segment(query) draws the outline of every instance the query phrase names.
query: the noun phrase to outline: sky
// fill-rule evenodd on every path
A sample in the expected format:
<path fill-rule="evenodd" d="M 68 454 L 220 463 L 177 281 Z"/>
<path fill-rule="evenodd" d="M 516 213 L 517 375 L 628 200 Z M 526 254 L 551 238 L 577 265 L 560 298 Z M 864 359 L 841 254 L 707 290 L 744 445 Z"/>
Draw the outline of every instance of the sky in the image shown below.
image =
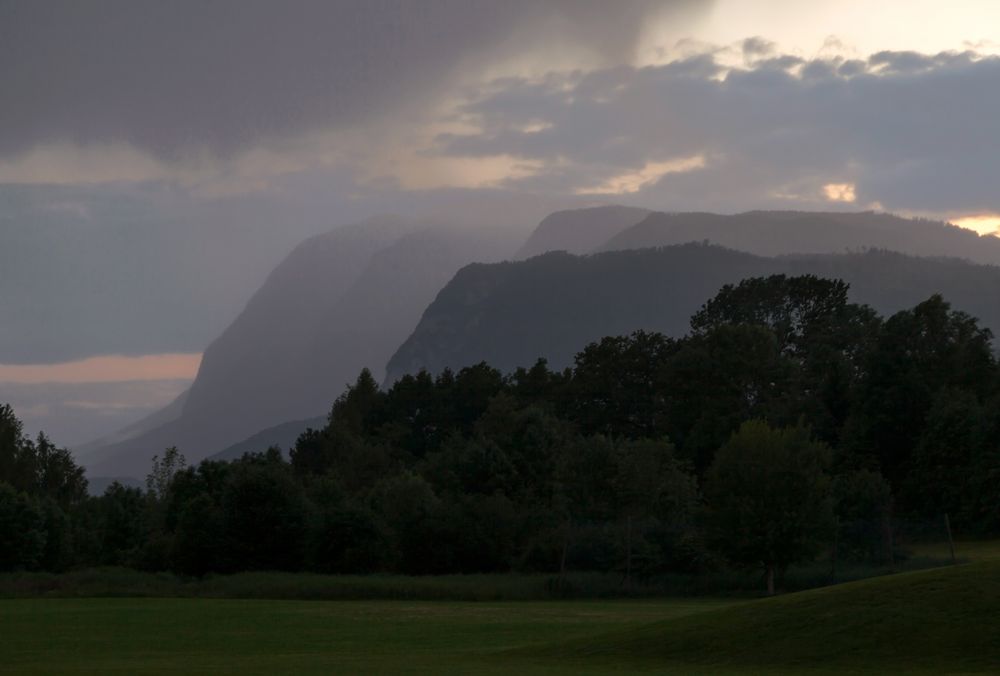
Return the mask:
<path fill-rule="evenodd" d="M 986 234 L 1000 230 L 1000 3 L 992 1 L 726 0 L 707 1 L 495 0 L 212 0 L 0 0 L 0 400 L 10 401 L 32 431 L 44 427 L 60 443 L 79 444 L 166 404 L 190 383 L 205 345 L 227 325 L 277 262 L 305 237 L 377 214 L 398 213 L 485 225 L 525 227 L 554 209 L 613 202 L 663 209 L 732 212 L 759 208 L 881 210 L 946 219 Z"/>

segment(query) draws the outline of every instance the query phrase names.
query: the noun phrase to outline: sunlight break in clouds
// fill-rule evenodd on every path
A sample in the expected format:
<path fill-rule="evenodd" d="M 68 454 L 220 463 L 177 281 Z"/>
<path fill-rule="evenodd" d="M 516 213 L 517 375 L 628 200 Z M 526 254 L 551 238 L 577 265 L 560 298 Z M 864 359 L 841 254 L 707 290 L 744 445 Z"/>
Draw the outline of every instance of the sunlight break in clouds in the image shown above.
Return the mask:
<path fill-rule="evenodd" d="M 997 118 L 986 113 L 997 105 L 1000 58 L 969 52 L 938 53 L 880 52 L 849 61 L 838 56 L 807 59 L 782 52 L 766 39 L 754 38 L 740 42 L 739 53 L 750 55 L 750 63 L 735 67 L 707 46 L 687 58 L 645 68 L 619 67 L 579 74 L 554 74 L 541 80 L 511 78 L 471 93 L 459 112 L 472 123 L 467 131 L 438 135 L 433 153 L 456 159 L 506 157 L 541 163 L 541 170 L 507 184 L 525 190 L 563 190 L 567 194 L 641 197 L 644 205 L 664 209 L 722 210 L 785 208 L 861 207 L 921 214 L 969 214 L 972 207 L 994 214 L 997 153 L 988 141 L 996 138 Z M 665 180 L 656 179 L 671 167 L 664 158 L 706 158 L 696 172 L 686 165 Z"/>
<path fill-rule="evenodd" d="M 56 364 L 0 365 L 0 383 L 32 384 L 49 383 L 105 383 L 139 381 L 194 379 L 203 356 L 199 353 L 170 353 L 166 354 L 135 356 L 103 356 Z"/>
<path fill-rule="evenodd" d="M 831 183 L 823 186 L 823 191 L 826 198 L 830 201 L 837 202 L 852 203 L 856 201 L 855 185 L 852 183 Z"/>
<path fill-rule="evenodd" d="M 984 214 L 964 217 L 955 219 L 951 219 L 951 223 L 960 227 L 975 231 L 981 235 L 989 235 L 1000 236 L 1000 214 Z"/>
<path fill-rule="evenodd" d="M 876 3 L 869 0 L 847 0 L 803 2 L 799 0 L 718 0 L 700 27 L 699 39 L 718 44 L 727 44 L 752 35 L 761 35 L 777 43 L 779 49 L 811 57 L 816 55 L 816 48 L 822 44 L 829 53 L 831 44 L 826 42 L 828 37 L 836 35 L 837 51 L 846 56 L 867 54 L 885 50 L 912 50 L 925 53 L 973 48 L 982 53 L 998 53 L 997 45 L 991 39 L 995 38 L 995 28 L 1000 22 L 1000 4 L 993 0 L 953 0 L 947 4 L 936 0 L 886 0 Z"/>

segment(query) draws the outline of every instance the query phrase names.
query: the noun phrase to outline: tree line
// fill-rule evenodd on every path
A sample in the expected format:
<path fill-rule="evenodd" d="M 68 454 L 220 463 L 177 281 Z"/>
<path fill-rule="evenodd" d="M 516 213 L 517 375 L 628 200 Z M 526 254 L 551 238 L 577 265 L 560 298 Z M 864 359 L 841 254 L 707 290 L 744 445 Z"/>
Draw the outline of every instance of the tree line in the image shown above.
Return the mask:
<path fill-rule="evenodd" d="M 272 447 L 231 462 L 209 461 L 188 467 L 175 447 L 155 457 L 145 490 L 112 484 L 101 497 L 88 497 L 82 471 L 44 436 L 28 441 L 9 406 L 0 410 L 0 567 L 57 570 L 80 566 L 117 565 L 195 575 L 253 570 L 304 570 L 328 573 L 394 572 L 424 574 L 518 571 L 617 570 L 625 580 L 667 572 L 696 572 L 728 565 L 761 569 L 770 590 L 788 565 L 813 559 L 834 540 L 841 558 L 874 559 L 881 555 L 878 525 L 893 514 L 935 517 L 946 513 L 955 529 L 965 535 L 997 535 L 1000 530 L 1000 376 L 990 332 L 937 296 L 885 319 L 866 306 L 849 302 L 847 284 L 815 277 L 775 275 L 726 286 L 693 316 L 689 334 L 679 340 L 649 331 L 605 338 L 582 349 L 571 368 L 555 372 L 543 361 L 506 375 L 484 363 L 434 376 L 426 372 L 405 376 L 383 392 L 366 369 L 333 404 L 326 427 L 302 433 L 287 457 Z"/>

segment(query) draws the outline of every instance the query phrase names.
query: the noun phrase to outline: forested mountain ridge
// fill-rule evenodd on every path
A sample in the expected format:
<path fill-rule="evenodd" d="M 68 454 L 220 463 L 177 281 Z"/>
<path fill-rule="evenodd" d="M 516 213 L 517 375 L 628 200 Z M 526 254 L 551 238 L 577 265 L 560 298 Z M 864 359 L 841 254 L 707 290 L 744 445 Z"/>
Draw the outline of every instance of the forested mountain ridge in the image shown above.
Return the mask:
<path fill-rule="evenodd" d="M 468 266 L 458 273 L 426 311 L 415 331 L 391 358 L 387 367 L 387 382 L 424 368 L 433 373 L 486 361 L 504 372 L 543 357 L 556 369 L 570 365 L 576 346 L 607 336 L 645 329 L 680 337 L 686 330 L 688 318 L 723 285 L 750 277 L 774 274 L 811 274 L 848 281 L 852 301 L 868 304 L 887 315 L 939 293 L 952 300 L 955 307 L 980 318 L 985 326 L 1000 330 L 1000 268 L 951 259 L 914 257 L 886 251 L 868 251 L 864 253 L 763 257 L 712 245 L 690 244 L 579 256 L 556 252 L 524 261 Z"/>
<path fill-rule="evenodd" d="M 1000 264 L 1000 237 L 981 236 L 972 231 L 938 221 L 904 218 L 887 213 L 855 212 L 752 211 L 733 215 L 706 213 L 673 213 L 653 212 L 641 221 L 615 234 L 593 251 L 633 249 L 704 241 L 765 256 L 799 253 L 840 253 L 870 249 L 885 249 L 913 255 L 958 257 L 985 264 Z"/>

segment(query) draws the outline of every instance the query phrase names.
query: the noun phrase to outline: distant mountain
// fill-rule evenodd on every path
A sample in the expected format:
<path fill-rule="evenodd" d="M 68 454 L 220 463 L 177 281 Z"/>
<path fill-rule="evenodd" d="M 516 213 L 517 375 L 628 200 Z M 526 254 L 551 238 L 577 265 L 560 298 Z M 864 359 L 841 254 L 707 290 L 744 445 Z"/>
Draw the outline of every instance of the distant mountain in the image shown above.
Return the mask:
<path fill-rule="evenodd" d="M 144 488 L 144 483 L 138 479 L 133 477 L 88 477 L 88 482 L 87 491 L 90 496 L 99 496 L 103 494 L 111 484 L 117 482 L 128 488 Z"/>
<path fill-rule="evenodd" d="M 73 447 L 72 451 L 78 460 L 82 459 L 90 463 L 95 463 L 104 458 L 107 453 L 117 445 L 156 429 L 180 417 L 182 413 L 190 390 L 184 391 L 168 405 L 121 429 L 114 433 L 88 443 Z"/>
<path fill-rule="evenodd" d="M 753 211 L 734 215 L 723 215 L 708 213 L 650 213 L 640 222 L 620 231 L 594 250 L 601 251 L 632 249 L 705 241 L 731 248 L 766 256 L 796 253 L 841 253 L 871 248 L 884 249 L 920 256 L 945 256 L 963 258 L 979 263 L 1000 264 L 1000 237 L 980 236 L 975 232 L 942 222 L 923 219 L 907 219 L 889 214 L 870 212 L 851 213 L 831 212 Z"/>
<path fill-rule="evenodd" d="M 495 262 L 513 251 L 520 229 L 478 231 L 396 218 L 375 219 L 311 238 L 295 249 L 271 274 L 236 320 L 207 348 L 197 380 L 176 403 L 118 434 L 77 450 L 92 476 L 145 476 L 151 456 L 174 444 L 193 462 L 238 444 L 283 424 L 325 414 L 334 400 L 365 366 L 388 381 L 424 367 L 434 371 L 486 360 L 506 370 L 546 356 L 554 366 L 564 366 L 587 341 L 640 328 L 683 334 L 690 315 L 724 283 L 771 272 L 825 272 L 854 282 L 856 297 L 885 312 L 900 309 L 940 290 L 959 307 L 992 322 L 998 313 L 988 289 L 996 289 L 996 270 L 953 261 L 914 259 L 878 252 L 863 255 L 766 258 L 778 254 L 818 254 L 884 248 L 915 254 L 951 255 L 981 262 L 1000 263 L 1000 241 L 942 223 L 869 213 L 750 212 L 736 215 L 656 213 L 632 207 L 608 206 L 555 212 L 544 218 L 515 256 L 524 257 L 548 251 L 608 252 L 584 258 L 552 253 L 519 263 L 463 266 L 472 261 Z M 623 250 L 693 241 L 723 244 L 729 248 L 699 246 L 630 253 Z"/>
<path fill-rule="evenodd" d="M 651 212 L 646 209 L 613 205 L 560 211 L 554 212 L 542 220 L 514 257 L 518 259 L 528 258 L 551 251 L 566 251 L 570 253 L 587 253 L 598 247 L 619 233 L 643 220 Z"/>
<path fill-rule="evenodd" d="M 957 308 L 970 312 L 994 330 L 1000 329 L 1000 268 L 953 259 L 921 258 L 883 251 L 849 254 L 764 257 L 711 245 L 689 244 L 662 248 L 610 252 L 581 257 L 555 252 L 520 262 L 467 265 L 437 296 L 415 330 L 390 359 L 387 369 L 390 381 L 423 368 L 436 373 L 447 367 L 455 369 L 484 360 L 505 371 L 531 364 L 541 356 L 557 369 L 569 365 L 575 353 L 589 342 L 607 336 L 646 328 L 679 337 L 687 331 L 690 316 L 725 284 L 751 277 L 780 273 L 797 275 L 809 273 L 850 282 L 852 300 L 869 304 L 885 315 L 909 307 L 939 292 Z"/>
<path fill-rule="evenodd" d="M 471 261 L 504 258 L 514 247 L 509 234 L 493 230 L 487 232 L 397 219 L 382 219 L 333 231 L 303 242 L 274 270 L 237 319 L 207 348 L 197 378 L 189 390 L 180 417 L 144 433 L 80 456 L 92 475 L 145 476 L 151 456 L 174 444 L 192 461 L 197 461 L 269 427 L 326 413 L 334 400 L 366 365 L 378 376 L 391 353 L 408 334 L 437 292 L 459 268 Z"/>
<path fill-rule="evenodd" d="M 288 422 L 273 426 L 259 432 L 207 458 L 208 460 L 225 461 L 237 460 L 247 453 L 258 453 L 264 451 L 273 446 L 281 449 L 286 457 L 300 435 L 308 429 L 323 429 L 327 423 L 327 416 L 322 416 L 313 418 Z"/>

